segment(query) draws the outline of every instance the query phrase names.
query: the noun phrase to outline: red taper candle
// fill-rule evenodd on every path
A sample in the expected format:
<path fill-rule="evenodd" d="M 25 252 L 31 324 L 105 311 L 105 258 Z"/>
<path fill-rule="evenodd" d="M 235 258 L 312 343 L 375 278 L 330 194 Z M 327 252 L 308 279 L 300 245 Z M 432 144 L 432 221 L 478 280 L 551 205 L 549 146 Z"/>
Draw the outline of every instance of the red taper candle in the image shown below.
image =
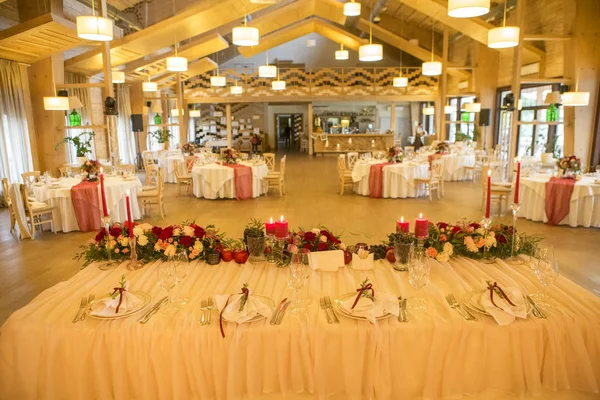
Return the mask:
<path fill-rule="evenodd" d="M 522 161 L 518 160 L 517 165 L 517 169 L 515 186 L 514 193 L 514 204 L 518 204 L 519 202 L 519 196 L 520 180 L 521 162 Z"/>
<path fill-rule="evenodd" d="M 487 187 L 486 202 L 486 207 L 485 216 L 486 218 L 490 218 L 490 213 L 491 193 L 491 169 L 488 169 Z"/>
<path fill-rule="evenodd" d="M 131 238 L 133 238 L 133 225 L 131 215 L 130 202 L 129 191 L 127 191 L 126 194 L 126 203 L 127 217 L 129 236 Z"/>
<path fill-rule="evenodd" d="M 104 176 L 102 172 L 102 167 L 100 170 L 100 178 L 101 196 L 103 215 L 104 217 L 108 217 L 108 211 L 107 206 L 105 193 Z"/>

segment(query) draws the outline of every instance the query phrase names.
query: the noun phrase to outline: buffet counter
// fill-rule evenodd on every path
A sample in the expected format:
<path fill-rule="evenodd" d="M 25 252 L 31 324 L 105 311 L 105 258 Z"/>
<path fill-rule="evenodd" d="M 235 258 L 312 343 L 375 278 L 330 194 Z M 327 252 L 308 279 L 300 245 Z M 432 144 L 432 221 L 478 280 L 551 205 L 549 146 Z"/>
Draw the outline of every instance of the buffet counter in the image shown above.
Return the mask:
<path fill-rule="evenodd" d="M 355 151 L 360 152 L 384 151 L 394 145 L 394 134 L 330 134 L 322 133 L 313 135 L 314 145 L 314 153 L 343 153 Z"/>

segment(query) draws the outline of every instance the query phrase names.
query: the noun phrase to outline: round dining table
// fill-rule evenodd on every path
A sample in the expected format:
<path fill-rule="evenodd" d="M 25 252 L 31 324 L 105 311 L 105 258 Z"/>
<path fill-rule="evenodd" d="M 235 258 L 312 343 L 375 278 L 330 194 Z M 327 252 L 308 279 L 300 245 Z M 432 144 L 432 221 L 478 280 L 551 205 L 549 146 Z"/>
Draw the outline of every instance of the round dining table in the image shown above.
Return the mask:
<path fill-rule="evenodd" d="M 471 167 L 475 165 L 475 153 L 465 151 L 462 153 L 458 153 L 442 154 L 441 158 L 444 160 L 444 181 L 465 181 L 468 177 L 464 167 Z M 420 153 L 423 161 L 427 160 L 428 156 L 436 154 L 433 152 Z"/>
<path fill-rule="evenodd" d="M 226 198 L 227 199 L 236 199 L 236 191 L 234 177 L 234 169 L 228 166 L 217 163 L 210 163 L 203 165 L 196 165 L 192 168 L 193 188 L 194 196 L 199 198 L 214 199 Z M 267 193 L 267 187 L 262 184 L 262 180 L 269 172 L 267 165 L 263 162 L 258 163 L 250 162 L 242 162 L 239 164 L 251 167 L 252 171 L 252 197 L 255 198 Z"/>
<path fill-rule="evenodd" d="M 384 166 L 382 170 L 383 181 L 382 198 L 413 198 L 417 196 L 417 191 L 413 180 L 417 178 L 420 179 L 427 178 L 429 169 L 428 163 L 424 162 L 404 161 L 404 162 Z M 371 159 L 373 160 L 360 160 L 356 162 L 352 171 L 352 177 L 354 184 L 354 192 L 361 195 L 366 196 L 370 196 L 370 184 L 371 166 L 388 162 L 384 160 Z"/>
<path fill-rule="evenodd" d="M 66 177 L 47 184 L 41 182 L 33 185 L 33 193 L 36 201 L 56 206 L 58 213 L 55 217 L 54 225 L 55 231 L 69 232 L 81 230 L 78 224 L 72 199 L 71 192 L 71 188 L 81 182 L 81 178 L 71 177 Z M 118 176 L 105 176 L 105 192 L 107 205 L 110 217 L 112 222 L 121 222 L 126 221 L 127 217 L 125 195 L 129 192 L 131 207 L 132 217 L 135 221 L 141 219 L 141 214 L 137 199 L 137 193 L 141 190 L 142 184 L 137 177 L 125 178 Z M 101 204 L 100 184 L 98 185 L 99 206 L 98 213 L 102 213 Z"/>
<path fill-rule="evenodd" d="M 164 183 L 176 183 L 175 171 L 184 161 L 184 157 L 181 151 L 170 151 L 164 155 L 158 155 L 158 165 L 163 169 L 164 173 Z"/>

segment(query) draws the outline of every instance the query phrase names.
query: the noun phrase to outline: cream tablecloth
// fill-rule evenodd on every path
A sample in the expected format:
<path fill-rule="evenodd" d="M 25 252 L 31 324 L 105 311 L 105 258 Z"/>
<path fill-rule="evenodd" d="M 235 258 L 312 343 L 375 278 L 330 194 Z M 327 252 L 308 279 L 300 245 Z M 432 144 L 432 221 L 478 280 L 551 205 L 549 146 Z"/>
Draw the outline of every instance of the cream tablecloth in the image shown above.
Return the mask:
<path fill-rule="evenodd" d="M 176 183 L 175 171 L 178 166 L 184 162 L 184 157 L 181 151 L 175 152 L 168 151 L 170 152 L 167 155 L 162 157 L 158 157 L 158 165 L 163 168 L 164 174 L 164 183 Z"/>
<path fill-rule="evenodd" d="M 208 199 L 227 198 L 236 199 L 234 176 L 234 169 L 220 164 L 213 163 L 205 165 L 196 165 L 192 168 L 193 184 L 193 192 L 196 197 L 203 197 Z M 262 185 L 262 179 L 268 174 L 268 168 L 265 164 L 255 165 L 250 162 L 242 162 L 243 165 L 251 166 L 253 175 L 253 197 L 258 197 L 266 192 L 267 187 Z"/>
<path fill-rule="evenodd" d="M 448 154 L 442 155 L 444 162 L 444 181 L 462 181 L 468 179 L 464 169 L 465 166 L 475 166 L 475 155 L 471 153 L 472 154 Z M 434 152 L 426 152 L 421 154 L 421 155 L 425 161 L 427 156 L 435 154 Z"/>
<path fill-rule="evenodd" d="M 382 198 L 399 198 L 416 197 L 416 189 L 414 182 L 414 178 L 427 178 L 429 167 L 428 163 L 416 163 L 405 161 L 402 163 L 390 165 L 383 167 L 383 187 Z M 370 177 L 370 169 L 372 165 L 385 162 L 385 160 L 371 160 L 369 161 L 357 161 L 352 171 L 352 176 L 354 184 L 354 191 L 361 195 L 368 196 L 370 193 L 369 181 Z"/>
<path fill-rule="evenodd" d="M 387 262 L 378 261 L 374 270 L 358 272 L 346 267 L 334 272 L 313 272 L 309 282 L 310 305 L 304 318 L 295 318 L 288 313 L 279 327 L 263 321 L 238 325 L 224 323 L 226 338 L 221 338 L 217 315 L 210 326 L 200 326 L 200 301 L 214 294 L 237 293 L 246 282 L 254 293 L 272 297 L 276 302 L 291 295 L 286 283 L 288 270 L 270 266 L 228 263 L 213 267 L 194 262 L 189 276 L 175 292 L 176 296 L 190 296 L 190 301 L 175 317 L 159 313 L 144 325 L 137 322 L 138 315 L 115 321 L 86 320 L 76 324 L 71 323 L 83 295 L 105 296 L 125 273 L 132 289 L 152 294 L 153 303 L 166 294 L 157 285 L 155 264 L 133 272 L 122 267 L 102 272 L 93 264 L 69 279 L 45 291 L 26 306 L 12 314 L 0 330 L 0 397 L 7 399 L 233 399 L 252 398 L 271 393 L 281 400 L 282 394 L 312 393 L 318 398 L 360 399 L 483 398 L 482 391 L 508 393 L 516 397 L 539 394 L 545 400 L 549 391 L 560 390 L 584 391 L 598 395 L 600 388 L 600 299 L 561 276 L 551 292 L 559 307 L 544 320 L 530 317 L 502 327 L 489 317 L 478 315 L 478 322 L 467 322 L 448 306 L 443 296 L 451 292 L 459 297 L 468 290 L 481 289 L 485 278 L 503 285 L 517 285 L 532 293 L 541 286 L 528 266 L 510 266 L 500 261 L 492 266 L 461 258 L 445 263 L 432 262 L 431 283 L 419 293 L 428 299 L 428 313 L 416 317 L 409 312 L 409 323 L 399 323 L 395 317 L 379 321 L 377 326 L 339 316 L 341 324 L 328 324 L 318 302 L 321 295 L 339 296 L 353 291 L 368 276 L 376 291 L 411 297 L 417 293 L 408 283 L 407 274 L 394 271 Z"/>
<path fill-rule="evenodd" d="M 48 204 L 57 206 L 58 212 L 56 216 L 54 226 L 56 231 L 60 231 L 67 232 L 79 230 L 71 197 L 71 187 L 81 182 L 80 178 L 60 178 L 61 188 L 54 189 L 47 185 L 33 186 L 33 190 L 36 201 L 45 202 Z M 137 199 L 137 194 L 141 189 L 142 185 L 139 179 L 129 180 L 124 180 L 120 177 L 113 177 L 107 176 L 105 180 L 105 194 L 111 220 L 115 222 L 121 222 L 127 219 L 125 200 L 126 191 L 129 190 L 130 194 L 132 213 L 132 218 L 136 220 L 141 219 L 141 214 Z M 98 185 L 98 194 L 100 198 L 100 185 Z M 99 201 L 100 208 L 102 204 L 101 199 Z M 99 213 L 103 211 L 99 208 Z"/>
<path fill-rule="evenodd" d="M 600 178 L 588 177 L 584 177 L 575 183 L 573 192 L 570 203 L 570 213 L 559 223 L 562 225 L 590 227 L 600 228 L 600 183 L 595 183 L 596 178 L 600 182 Z M 530 177 L 522 177 L 520 182 L 520 197 L 521 207 L 519 211 L 519 216 L 535 221 L 548 221 L 545 211 L 545 183 L 550 180 L 550 175 L 546 174 L 540 174 Z"/>

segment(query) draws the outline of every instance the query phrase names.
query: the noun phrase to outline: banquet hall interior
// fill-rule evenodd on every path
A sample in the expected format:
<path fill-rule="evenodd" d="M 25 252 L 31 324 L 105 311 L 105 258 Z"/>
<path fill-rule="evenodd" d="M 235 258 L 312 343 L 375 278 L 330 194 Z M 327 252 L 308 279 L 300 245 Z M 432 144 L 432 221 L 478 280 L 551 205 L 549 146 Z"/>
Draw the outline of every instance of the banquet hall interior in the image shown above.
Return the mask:
<path fill-rule="evenodd" d="M 600 0 L 0 0 L 0 400 L 34 399 L 600 399 L 600 8 Z"/>

